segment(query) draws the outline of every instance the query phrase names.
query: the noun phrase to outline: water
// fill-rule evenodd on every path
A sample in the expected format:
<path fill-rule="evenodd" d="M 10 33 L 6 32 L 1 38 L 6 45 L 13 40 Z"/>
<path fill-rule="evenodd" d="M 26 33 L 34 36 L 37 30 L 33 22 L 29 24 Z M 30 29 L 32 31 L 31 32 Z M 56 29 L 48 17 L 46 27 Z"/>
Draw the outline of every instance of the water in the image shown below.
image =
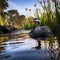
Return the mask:
<path fill-rule="evenodd" d="M 0 60 L 60 60 L 60 49 L 58 40 L 55 40 L 54 37 L 48 38 L 41 40 L 42 39 L 38 40 L 37 38 L 37 40 L 30 38 L 28 33 L 22 33 L 18 34 L 10 35 L 5 35 L 0 37 Z"/>

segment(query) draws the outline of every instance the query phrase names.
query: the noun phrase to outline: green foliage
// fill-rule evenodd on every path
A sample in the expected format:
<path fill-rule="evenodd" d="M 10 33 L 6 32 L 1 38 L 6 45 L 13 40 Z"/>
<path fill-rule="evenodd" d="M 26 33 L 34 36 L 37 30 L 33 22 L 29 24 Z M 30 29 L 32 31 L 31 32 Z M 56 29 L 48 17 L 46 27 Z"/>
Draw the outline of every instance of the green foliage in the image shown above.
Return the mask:
<path fill-rule="evenodd" d="M 27 20 L 27 22 L 26 20 L 24 24 L 22 24 L 22 28 L 27 29 L 34 29 L 36 27 L 36 23 L 35 22 L 33 23 L 29 22 L 29 20 Z"/>
<path fill-rule="evenodd" d="M 8 5 L 8 0 L 0 0 L 0 14 L 3 18 L 4 14 L 4 9 L 7 9 Z"/>
<path fill-rule="evenodd" d="M 1 23 L 0 24 L 3 22 L 3 25 L 6 24 L 10 25 L 8 24 L 12 23 L 18 25 L 22 28 L 27 29 L 34 29 L 35 28 L 37 24 L 34 22 L 34 18 L 30 16 L 31 17 L 26 18 L 25 15 L 19 15 L 18 11 L 16 10 L 9 10 L 8 12 L 4 12 L 4 8 L 5 10 L 8 6 L 8 0 L 0 0 L 0 16 L 1 14 L 2 18 L 5 18 L 1 20 L 0 19 Z M 54 13 L 51 8 L 51 4 L 49 0 L 47 3 L 47 6 L 45 1 L 44 3 L 43 1 L 43 5 L 41 2 L 40 4 L 42 7 L 44 11 L 43 13 L 40 12 L 39 14 L 39 10 L 40 11 L 37 7 L 35 13 L 36 13 L 35 16 L 39 18 L 40 18 L 41 24 L 41 26 L 45 26 L 45 25 L 51 28 L 52 30 L 53 26 L 58 25 L 60 25 L 60 13 L 57 8 L 57 5 L 55 6 L 56 10 Z M 7 18 L 8 17 L 10 18 Z M 4 20 L 4 23 L 3 21 Z M 8 22 L 5 22 L 6 21 Z"/>
<path fill-rule="evenodd" d="M 0 0 L 0 6 L 1 10 L 6 9 L 8 6 L 8 0 Z"/>
<path fill-rule="evenodd" d="M 56 25 L 56 18 L 54 16 L 52 11 L 47 12 L 47 11 L 43 13 L 40 20 L 41 20 L 41 26 L 44 26 L 45 25 L 51 28 L 55 25 Z"/>
<path fill-rule="evenodd" d="M 4 10 L 7 9 L 8 5 L 8 0 L 0 0 L 0 25 L 4 25 L 5 23 L 5 15 Z"/>

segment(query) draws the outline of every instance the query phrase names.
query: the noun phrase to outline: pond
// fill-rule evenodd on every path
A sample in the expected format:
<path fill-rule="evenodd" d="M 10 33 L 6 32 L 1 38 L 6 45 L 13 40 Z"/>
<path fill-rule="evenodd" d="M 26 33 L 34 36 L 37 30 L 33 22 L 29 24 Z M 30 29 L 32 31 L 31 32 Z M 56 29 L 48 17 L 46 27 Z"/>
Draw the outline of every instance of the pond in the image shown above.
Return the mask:
<path fill-rule="evenodd" d="M 19 31 L 19 33 L 18 31 L 16 35 L 15 33 L 11 35 L 4 35 L 0 36 L 0 60 L 60 60 L 60 49 L 58 40 L 53 37 L 55 36 L 50 37 L 52 38 L 48 38 L 41 40 L 43 39 L 36 39 L 38 40 L 30 38 L 28 33 L 30 32 L 28 31 Z"/>

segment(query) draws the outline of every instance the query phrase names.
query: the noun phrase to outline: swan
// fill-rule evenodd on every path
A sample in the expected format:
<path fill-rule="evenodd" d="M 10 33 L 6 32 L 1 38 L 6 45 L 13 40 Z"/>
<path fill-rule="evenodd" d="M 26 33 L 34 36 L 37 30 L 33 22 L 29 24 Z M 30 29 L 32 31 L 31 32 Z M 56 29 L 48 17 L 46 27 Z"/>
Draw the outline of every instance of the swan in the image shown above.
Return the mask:
<path fill-rule="evenodd" d="M 43 38 L 50 37 L 51 36 L 50 31 L 50 29 L 46 26 L 40 26 L 40 20 L 37 18 L 33 19 L 36 20 L 34 21 L 38 23 L 37 24 L 36 28 L 29 33 L 29 36 L 32 38 Z"/>

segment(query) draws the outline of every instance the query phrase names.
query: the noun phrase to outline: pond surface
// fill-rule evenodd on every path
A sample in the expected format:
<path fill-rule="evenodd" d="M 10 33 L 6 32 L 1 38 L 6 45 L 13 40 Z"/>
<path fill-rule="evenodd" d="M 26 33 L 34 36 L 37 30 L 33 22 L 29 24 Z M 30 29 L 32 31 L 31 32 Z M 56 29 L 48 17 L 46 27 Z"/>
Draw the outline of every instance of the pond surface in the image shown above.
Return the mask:
<path fill-rule="evenodd" d="M 60 49 L 58 39 L 57 41 L 54 37 L 43 39 L 44 40 L 40 39 L 36 39 L 38 40 L 30 38 L 28 33 L 27 32 L 29 31 L 22 31 L 20 34 L 6 35 L 0 37 L 0 60 L 60 60 Z"/>

